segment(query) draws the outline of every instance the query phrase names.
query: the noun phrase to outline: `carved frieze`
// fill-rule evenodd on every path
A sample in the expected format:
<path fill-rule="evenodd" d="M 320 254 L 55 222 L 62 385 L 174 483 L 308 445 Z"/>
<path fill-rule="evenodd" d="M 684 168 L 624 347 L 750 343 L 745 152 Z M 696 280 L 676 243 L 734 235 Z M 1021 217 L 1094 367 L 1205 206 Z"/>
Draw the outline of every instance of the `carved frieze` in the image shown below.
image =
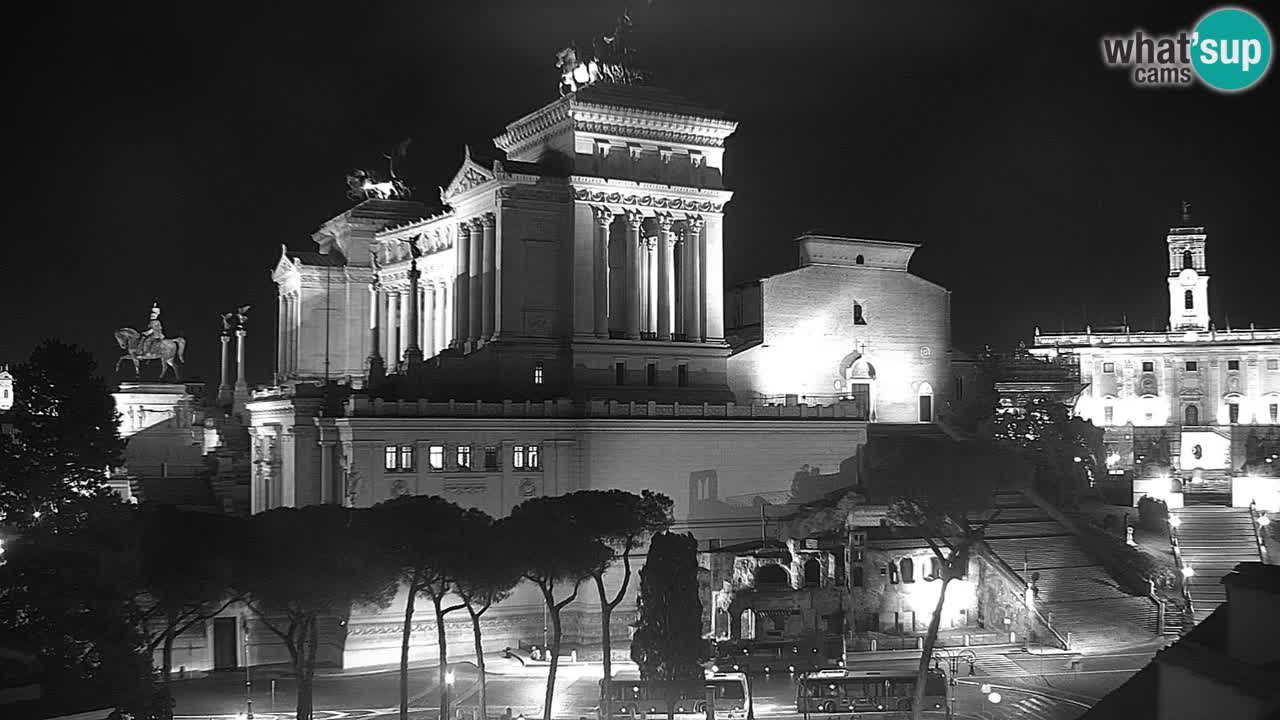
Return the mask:
<path fill-rule="evenodd" d="M 670 198 L 657 196 L 624 194 L 616 192 L 591 191 L 584 189 L 577 189 L 574 193 L 575 200 L 618 205 L 698 212 L 719 213 L 723 211 L 723 204 L 684 198 Z"/>
<path fill-rule="evenodd" d="M 677 131 L 672 129 L 575 120 L 574 127 L 576 131 L 596 134 L 611 135 L 667 143 L 674 143 L 710 147 L 724 147 L 724 138 Z"/>

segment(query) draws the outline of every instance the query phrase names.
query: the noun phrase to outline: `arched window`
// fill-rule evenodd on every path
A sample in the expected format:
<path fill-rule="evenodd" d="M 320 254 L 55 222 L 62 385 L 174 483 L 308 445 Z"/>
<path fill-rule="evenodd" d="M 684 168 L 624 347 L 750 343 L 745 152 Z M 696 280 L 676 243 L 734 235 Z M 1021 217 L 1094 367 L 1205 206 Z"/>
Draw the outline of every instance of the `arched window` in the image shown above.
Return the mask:
<path fill-rule="evenodd" d="M 1194 269 L 1194 263 L 1193 256 L 1192 252 L 1188 250 L 1183 252 L 1183 269 Z"/>
<path fill-rule="evenodd" d="M 787 571 L 778 565 L 770 564 L 759 567 L 756 572 L 755 577 L 757 587 L 766 586 L 786 586 L 790 584 Z"/>
<path fill-rule="evenodd" d="M 942 571 L 943 567 L 941 561 L 938 557 L 934 556 L 930 558 L 930 577 L 925 579 L 934 580 L 938 580 L 942 579 L 943 572 Z"/>
<path fill-rule="evenodd" d="M 855 257 L 855 264 L 859 265 L 863 265 L 865 263 L 863 255 L 860 254 Z"/>
<path fill-rule="evenodd" d="M 817 558 L 811 558 L 804 564 L 804 582 L 806 587 L 815 587 L 821 585 L 821 566 Z"/>
<path fill-rule="evenodd" d="M 1190 290 L 1186 290 L 1184 293 L 1184 301 L 1185 309 L 1190 310 L 1194 308 L 1194 303 L 1193 292 Z"/>
<path fill-rule="evenodd" d="M 1184 425 L 1191 426 L 1198 426 L 1199 422 L 1198 407 L 1194 405 L 1188 405 L 1184 411 Z"/>
<path fill-rule="evenodd" d="M 931 386 L 928 382 L 922 382 L 918 390 L 918 422 L 932 422 L 934 418 L 932 406 L 933 396 L 933 390 Z"/>
<path fill-rule="evenodd" d="M 904 583 L 912 583 L 915 581 L 914 574 L 914 564 L 912 558 L 903 558 L 900 563 L 900 571 L 903 584 Z"/>
<path fill-rule="evenodd" d="M 863 309 L 861 305 L 855 303 L 853 308 L 854 322 L 857 325 L 865 325 L 866 323 L 863 313 Z"/>

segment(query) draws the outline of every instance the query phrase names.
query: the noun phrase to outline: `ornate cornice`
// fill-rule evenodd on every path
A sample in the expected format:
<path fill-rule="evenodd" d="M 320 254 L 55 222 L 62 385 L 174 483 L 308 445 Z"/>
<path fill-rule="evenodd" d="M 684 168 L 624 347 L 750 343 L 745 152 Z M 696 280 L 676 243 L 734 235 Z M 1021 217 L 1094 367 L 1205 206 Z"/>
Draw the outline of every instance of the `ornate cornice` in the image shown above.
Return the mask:
<path fill-rule="evenodd" d="M 545 131 L 569 120 L 569 106 L 567 100 L 560 100 L 522 118 L 507 126 L 506 132 L 494 139 L 494 144 L 501 149 L 509 154 L 517 145 L 545 132 Z"/>
<path fill-rule="evenodd" d="M 642 208 L 651 208 L 692 212 L 723 213 L 724 204 L 710 201 L 701 201 L 689 198 L 673 198 L 643 194 L 635 194 L 616 192 L 592 191 L 585 189 L 575 189 L 574 200 L 602 204 Z"/>
<path fill-rule="evenodd" d="M 575 120 L 573 126 L 575 131 L 604 135 L 610 135 L 656 142 L 720 148 L 724 146 L 724 138 L 677 130 L 673 127 L 666 127 L 651 125 L 626 125 L 614 123 Z"/>

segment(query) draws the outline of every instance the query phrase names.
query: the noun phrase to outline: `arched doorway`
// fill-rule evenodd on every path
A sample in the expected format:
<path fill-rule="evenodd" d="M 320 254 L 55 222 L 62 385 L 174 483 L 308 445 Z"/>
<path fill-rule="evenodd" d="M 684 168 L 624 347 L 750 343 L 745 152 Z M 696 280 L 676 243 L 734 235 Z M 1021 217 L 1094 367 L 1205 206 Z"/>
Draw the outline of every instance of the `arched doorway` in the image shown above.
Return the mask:
<path fill-rule="evenodd" d="M 876 417 L 876 400 L 875 385 L 877 373 L 874 365 L 867 360 L 865 356 L 855 353 L 845 359 L 846 364 L 844 371 L 846 394 L 847 398 L 855 401 L 859 406 L 867 408 L 867 418 L 874 421 Z"/>
<path fill-rule="evenodd" d="M 1199 426 L 1199 413 L 1197 405 L 1187 405 L 1184 411 L 1184 425 L 1189 426 Z"/>
<path fill-rule="evenodd" d="M 918 422 L 933 422 L 933 389 L 927 381 L 921 382 L 918 391 Z"/>
<path fill-rule="evenodd" d="M 821 565 L 817 558 L 810 558 L 804 565 L 804 585 L 807 587 L 818 587 L 821 583 Z"/>

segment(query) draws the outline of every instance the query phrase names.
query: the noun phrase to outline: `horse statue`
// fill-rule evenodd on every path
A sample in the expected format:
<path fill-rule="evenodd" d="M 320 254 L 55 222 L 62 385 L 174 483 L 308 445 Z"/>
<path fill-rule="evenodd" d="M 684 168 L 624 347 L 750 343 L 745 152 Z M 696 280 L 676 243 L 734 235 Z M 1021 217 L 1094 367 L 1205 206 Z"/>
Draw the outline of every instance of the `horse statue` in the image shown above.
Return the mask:
<path fill-rule="evenodd" d="M 154 344 L 154 350 L 144 348 L 141 335 L 136 329 L 126 327 L 115 331 L 114 336 L 119 346 L 126 354 L 119 358 L 116 365 L 117 373 L 124 360 L 132 361 L 135 368 L 135 375 L 140 377 L 140 362 L 146 360 L 159 360 L 161 364 L 161 373 L 159 379 L 163 380 L 168 368 L 173 370 L 175 380 L 180 380 L 180 374 L 174 359 L 184 364 L 185 338 L 163 339 Z"/>

